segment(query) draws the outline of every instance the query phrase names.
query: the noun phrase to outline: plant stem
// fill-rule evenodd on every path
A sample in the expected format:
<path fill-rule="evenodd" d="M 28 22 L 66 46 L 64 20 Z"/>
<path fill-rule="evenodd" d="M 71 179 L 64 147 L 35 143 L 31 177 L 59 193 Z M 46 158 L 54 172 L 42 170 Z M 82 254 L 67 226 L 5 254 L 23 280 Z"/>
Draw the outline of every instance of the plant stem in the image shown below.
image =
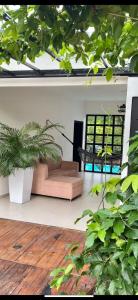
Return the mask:
<path fill-rule="evenodd" d="M 138 18 L 127 16 L 129 17 L 118 14 L 114 13 L 109 13 L 109 12 L 106 14 L 119 17 L 123 18 L 127 18 L 126 17 L 131 19 L 134 20 L 138 21 Z"/>

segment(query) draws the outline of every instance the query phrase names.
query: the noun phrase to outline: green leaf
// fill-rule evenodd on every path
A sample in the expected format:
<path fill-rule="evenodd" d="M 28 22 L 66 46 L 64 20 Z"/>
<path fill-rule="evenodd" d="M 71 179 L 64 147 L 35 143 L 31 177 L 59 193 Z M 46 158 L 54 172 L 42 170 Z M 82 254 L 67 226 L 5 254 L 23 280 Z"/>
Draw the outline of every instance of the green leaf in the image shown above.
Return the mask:
<path fill-rule="evenodd" d="M 117 199 L 117 193 L 116 192 L 112 193 L 113 192 L 107 192 L 105 198 L 107 203 L 109 203 L 113 205 L 116 203 Z"/>
<path fill-rule="evenodd" d="M 136 206 L 134 205 L 128 205 L 125 204 L 121 205 L 118 211 L 120 212 L 118 213 L 124 214 L 129 211 L 137 209 L 136 208 Z"/>
<path fill-rule="evenodd" d="M 103 264 L 97 264 L 94 268 L 93 266 L 93 271 L 92 269 L 93 275 L 98 276 L 100 276 L 102 273 L 103 268 Z"/>
<path fill-rule="evenodd" d="M 64 270 L 64 268 L 57 268 L 53 270 L 50 274 L 50 276 L 57 276 L 58 274 L 63 272 Z"/>
<path fill-rule="evenodd" d="M 112 212 L 107 209 L 99 209 L 96 213 L 96 215 L 100 217 L 102 220 L 102 221 L 108 217 L 111 218 L 109 217 L 113 218 L 114 217 Z"/>
<path fill-rule="evenodd" d="M 133 252 L 136 259 L 138 258 L 138 242 L 133 243 L 131 244 L 131 248 Z"/>
<path fill-rule="evenodd" d="M 106 231 L 103 229 L 99 231 L 98 234 L 99 239 L 103 242 L 104 242 L 106 234 Z"/>
<path fill-rule="evenodd" d="M 59 64 L 61 65 L 59 66 L 67 71 L 71 72 L 72 68 L 72 66 L 69 60 L 62 60 Z"/>
<path fill-rule="evenodd" d="M 81 55 L 81 53 L 78 53 L 76 56 L 75 60 L 76 62 L 80 59 Z"/>
<path fill-rule="evenodd" d="M 138 148 L 138 141 L 137 140 L 134 142 L 129 146 L 128 155 L 132 153 L 132 152 Z"/>
<path fill-rule="evenodd" d="M 124 193 L 127 189 L 128 189 L 131 184 L 132 184 L 132 187 L 135 193 L 137 193 L 138 189 L 138 175 L 129 175 L 123 182 L 121 188 Z"/>
<path fill-rule="evenodd" d="M 98 195 L 102 190 L 103 186 L 102 184 L 96 184 L 98 185 L 94 185 L 90 191 L 90 193 L 94 193 Z"/>
<path fill-rule="evenodd" d="M 114 220 L 115 219 L 106 219 L 106 220 L 102 222 L 102 227 L 106 230 L 110 229 L 109 228 L 113 226 Z"/>
<path fill-rule="evenodd" d="M 138 221 L 138 211 L 132 211 L 131 213 L 130 211 L 128 218 L 128 222 L 130 225 L 134 223 L 136 221 Z"/>
<path fill-rule="evenodd" d="M 57 279 L 56 286 L 57 289 L 59 289 L 64 281 L 64 275 L 62 276 L 61 277 Z"/>
<path fill-rule="evenodd" d="M 107 81 L 110 81 L 113 75 L 113 70 L 110 66 L 108 69 L 107 67 L 106 73 L 106 77 Z"/>
<path fill-rule="evenodd" d="M 135 193 L 137 193 L 138 191 L 138 175 L 133 175 L 136 177 L 133 177 L 132 182 L 132 187 Z"/>
<path fill-rule="evenodd" d="M 107 271 L 109 274 L 111 279 L 112 278 L 116 278 L 116 277 L 118 273 L 117 264 L 115 260 L 113 261 L 109 261 L 108 265 L 107 266 Z"/>
<path fill-rule="evenodd" d="M 118 23 L 118 19 L 115 23 L 114 30 L 113 34 L 114 34 L 115 39 L 118 40 L 122 32 L 122 23 L 121 25 L 119 21 Z"/>
<path fill-rule="evenodd" d="M 132 175 L 128 176 L 123 182 L 121 188 L 123 192 L 125 192 L 131 184 L 132 182 Z"/>
<path fill-rule="evenodd" d="M 126 284 L 132 284 L 132 282 L 127 269 L 126 269 L 125 265 L 122 264 L 122 267 L 121 271 L 123 279 L 128 283 Z"/>
<path fill-rule="evenodd" d="M 89 66 L 93 63 L 94 59 L 94 56 L 92 54 L 89 60 Z"/>
<path fill-rule="evenodd" d="M 125 240 L 121 239 L 117 239 L 116 243 L 117 247 L 121 247 L 125 244 Z"/>
<path fill-rule="evenodd" d="M 130 33 L 132 35 L 135 37 L 138 37 L 138 22 L 135 22 Z"/>
<path fill-rule="evenodd" d="M 134 257 L 128 257 L 127 262 L 128 260 L 128 262 L 133 268 L 134 270 L 136 267 L 136 258 Z"/>
<path fill-rule="evenodd" d="M 131 20 L 130 20 L 126 22 L 123 28 L 123 31 L 126 32 L 130 32 L 130 31 L 132 28 L 133 24 Z"/>
<path fill-rule="evenodd" d="M 135 194 L 133 197 L 135 204 L 135 205 L 138 209 L 138 194 Z"/>
<path fill-rule="evenodd" d="M 82 217 L 77 218 L 75 222 L 73 223 L 75 224 L 84 217 L 88 215 L 91 216 L 93 216 L 93 212 L 89 209 L 85 209 L 87 210 L 84 210 L 81 216 Z"/>
<path fill-rule="evenodd" d="M 82 53 L 82 57 L 81 55 L 83 63 L 83 64 L 87 66 L 88 64 L 86 56 Z"/>
<path fill-rule="evenodd" d="M 108 179 L 108 183 L 112 184 L 114 186 L 118 185 L 120 183 L 121 179 L 120 178 L 116 178 L 115 177 L 111 178 L 109 181 Z"/>
<path fill-rule="evenodd" d="M 85 246 L 87 248 L 89 248 L 93 246 L 96 236 L 96 234 L 95 233 L 91 233 L 86 239 Z"/>
<path fill-rule="evenodd" d="M 93 231 L 99 231 L 101 229 L 101 225 L 99 223 L 95 222 L 96 223 L 93 222 L 92 224 L 88 225 L 88 228 Z"/>
<path fill-rule="evenodd" d="M 74 267 L 74 265 L 73 264 L 69 264 L 65 270 L 65 275 L 67 275 L 71 272 Z"/>
<path fill-rule="evenodd" d="M 96 288 L 96 292 L 95 290 L 96 294 L 97 295 L 105 295 L 106 287 L 106 285 L 104 281 L 103 283 L 99 283 L 101 284 L 97 287 Z"/>
<path fill-rule="evenodd" d="M 112 260 L 117 259 L 121 257 L 122 259 L 122 254 L 124 256 L 125 255 L 123 251 L 116 251 L 118 252 L 114 253 L 111 259 Z"/>
<path fill-rule="evenodd" d="M 128 162 L 124 163 L 123 163 L 121 167 L 121 170 L 124 170 L 127 166 L 128 168 Z"/>
<path fill-rule="evenodd" d="M 124 232 L 125 227 L 124 223 L 120 220 L 117 221 L 116 220 L 113 226 L 113 229 L 116 234 L 119 235 Z"/>
<path fill-rule="evenodd" d="M 129 230 L 128 230 L 126 234 L 125 233 L 126 237 L 127 237 L 131 239 L 138 239 L 138 230 L 136 229 L 131 228 L 133 229 Z"/>
<path fill-rule="evenodd" d="M 110 295 L 115 295 L 116 293 L 116 282 L 113 280 L 112 280 L 109 285 L 109 288 L 108 288 Z"/>
<path fill-rule="evenodd" d="M 99 69 L 97 65 L 96 64 L 93 68 L 93 71 L 95 75 L 97 74 Z"/>

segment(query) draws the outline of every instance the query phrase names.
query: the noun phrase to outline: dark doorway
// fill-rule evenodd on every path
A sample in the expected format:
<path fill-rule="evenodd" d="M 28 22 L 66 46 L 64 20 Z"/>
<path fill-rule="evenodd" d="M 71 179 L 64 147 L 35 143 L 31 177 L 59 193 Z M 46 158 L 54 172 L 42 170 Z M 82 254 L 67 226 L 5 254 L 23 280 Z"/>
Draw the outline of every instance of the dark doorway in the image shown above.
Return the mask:
<path fill-rule="evenodd" d="M 131 120 L 130 133 L 130 137 L 135 136 L 133 135 L 138 134 L 138 97 L 133 97 L 132 100 L 132 105 L 131 116 Z"/>
<path fill-rule="evenodd" d="M 76 121 L 75 119 L 74 124 L 74 130 L 73 145 L 73 161 L 79 162 L 79 171 L 81 171 L 81 160 L 78 152 L 78 148 L 81 147 L 82 149 L 83 133 L 83 122 L 81 121 Z"/>
<path fill-rule="evenodd" d="M 133 97 L 132 100 L 131 116 L 130 127 L 130 137 L 132 137 L 136 134 L 138 134 L 138 97 Z M 128 175 L 130 175 L 132 173 L 129 166 L 128 167 Z"/>

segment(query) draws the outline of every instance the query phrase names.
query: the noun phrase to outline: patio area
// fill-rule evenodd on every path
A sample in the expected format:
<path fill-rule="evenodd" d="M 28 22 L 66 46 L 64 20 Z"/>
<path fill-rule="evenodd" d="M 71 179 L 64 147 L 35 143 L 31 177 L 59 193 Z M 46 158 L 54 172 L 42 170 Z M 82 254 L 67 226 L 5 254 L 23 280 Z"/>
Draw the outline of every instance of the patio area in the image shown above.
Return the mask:
<path fill-rule="evenodd" d="M 92 196 L 88 193 L 93 185 L 102 182 L 104 179 L 104 174 L 93 173 L 85 172 L 80 173 L 84 180 L 84 190 L 83 195 L 79 197 L 70 202 L 69 200 L 42 196 L 38 196 L 32 195 L 31 197 L 31 201 L 27 202 L 28 203 L 20 204 L 10 203 L 9 196 L 3 197 L 0 198 L 0 218 L 3 218 L 28 222 L 48 225 L 79 230 L 85 230 L 86 218 L 83 219 L 75 225 L 74 222 L 82 213 L 86 209 L 91 209 L 96 212 L 101 201 L 101 196 Z M 113 175 L 107 175 L 108 180 Z"/>

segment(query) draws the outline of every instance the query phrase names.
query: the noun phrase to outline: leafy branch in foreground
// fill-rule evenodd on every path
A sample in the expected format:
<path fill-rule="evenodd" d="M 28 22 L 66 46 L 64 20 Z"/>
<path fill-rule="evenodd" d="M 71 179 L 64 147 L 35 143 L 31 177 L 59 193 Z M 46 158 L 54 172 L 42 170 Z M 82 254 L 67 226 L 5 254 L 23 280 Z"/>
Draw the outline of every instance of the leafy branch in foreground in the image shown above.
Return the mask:
<path fill-rule="evenodd" d="M 137 41 L 138 35 L 138 6 L 136 5 L 50 5 L 20 5 L 14 9 L 12 6 L 4 5 L 0 5 L 0 38 L 1 42 L 0 51 L 0 65 L 4 62 L 9 63 L 12 58 L 20 62 L 25 63 L 27 58 L 34 63 L 36 58 L 44 54 L 45 52 L 51 55 L 51 57 L 59 60 L 59 67 L 71 73 L 72 67 L 72 58 L 76 61 L 82 61 L 85 66 L 88 66 L 88 70 L 92 70 L 94 74 L 97 74 L 99 68 L 105 66 L 104 74 L 109 81 L 116 72 L 116 67 L 119 71 L 127 68 L 134 73 L 138 71 L 138 45 Z M 126 60 L 130 61 L 129 67 L 126 64 Z"/>
<path fill-rule="evenodd" d="M 102 184 L 98 184 L 91 189 L 91 193 L 98 195 L 105 189 L 104 199 L 111 206 L 108 208 L 101 209 L 96 212 L 92 212 L 91 210 L 85 210 L 80 218 L 76 219 L 76 224 L 82 217 L 87 217 L 87 225 L 85 243 L 83 251 L 79 254 L 75 254 L 76 250 L 67 257 L 73 265 L 69 268 L 68 279 L 65 275 L 66 270 L 68 267 L 61 270 L 59 274 L 51 273 L 54 277 L 51 283 L 51 287 L 55 287 L 59 289 L 62 283 L 74 276 L 75 272 L 81 274 L 77 280 L 87 274 L 88 278 L 96 278 L 96 282 L 95 289 L 92 291 L 97 295 L 138 295 L 138 228 L 138 165 L 136 160 L 138 148 L 138 134 L 130 140 L 130 145 L 128 155 L 128 163 L 131 171 L 135 169 L 135 173 L 129 175 L 122 179 L 118 178 L 112 178 L 108 181 Z M 83 269 L 86 265 L 87 267 L 83 275 Z"/>

